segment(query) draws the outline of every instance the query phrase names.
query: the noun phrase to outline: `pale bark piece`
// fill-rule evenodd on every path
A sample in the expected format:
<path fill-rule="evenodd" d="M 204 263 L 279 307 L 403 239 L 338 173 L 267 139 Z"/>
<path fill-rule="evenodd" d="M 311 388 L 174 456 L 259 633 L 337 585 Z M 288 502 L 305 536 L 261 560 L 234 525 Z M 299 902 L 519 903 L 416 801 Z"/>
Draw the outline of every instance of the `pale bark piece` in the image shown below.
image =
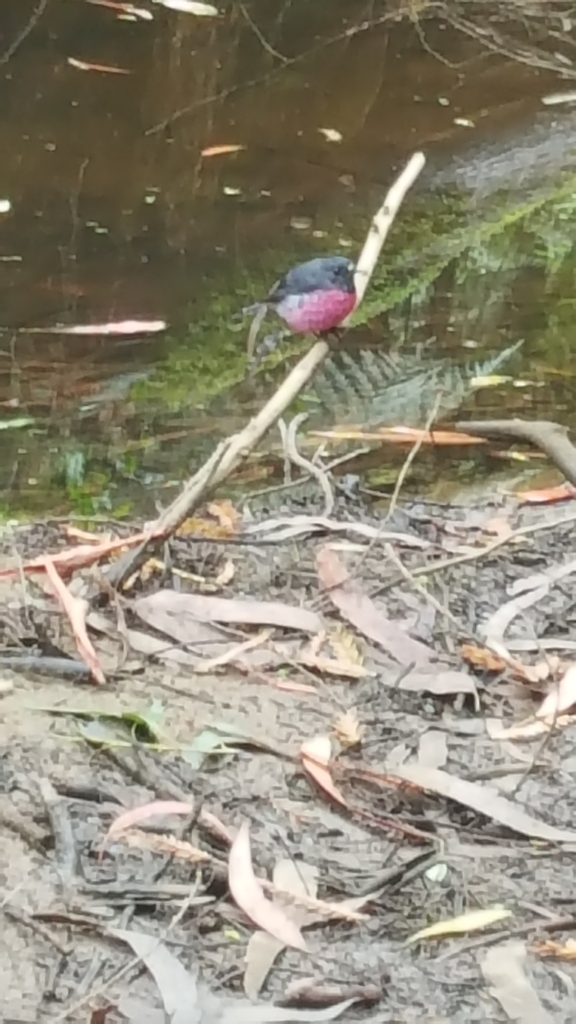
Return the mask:
<path fill-rule="evenodd" d="M 558 828 L 541 821 L 533 817 L 512 801 L 501 796 L 495 788 L 459 779 L 442 770 L 412 765 L 405 765 L 389 768 L 391 774 L 420 788 L 453 800 L 478 812 L 523 835 L 552 842 L 576 842 L 576 831 Z"/>
<path fill-rule="evenodd" d="M 566 671 L 562 678 L 550 693 L 549 693 L 536 713 L 536 717 L 542 719 L 549 720 L 551 725 L 554 724 L 556 717 L 561 713 L 570 710 L 576 703 L 576 665 L 572 665 Z"/>
<path fill-rule="evenodd" d="M 361 589 L 355 581 L 351 579 L 347 570 L 334 551 L 329 546 L 324 546 L 317 552 L 316 562 L 319 578 L 331 600 L 341 613 L 353 626 L 370 639 L 377 643 L 401 664 L 422 666 L 429 663 L 433 655 L 433 651 L 421 642 L 413 639 L 395 622 L 387 617 Z"/>
<path fill-rule="evenodd" d="M 178 640 L 195 640 L 189 633 L 197 623 L 217 623 L 241 625 L 267 625 L 313 633 L 320 631 L 323 627 L 322 618 L 316 613 L 299 607 L 277 602 L 235 598 L 223 598 L 204 595 L 180 593 L 169 589 L 164 589 L 146 597 L 140 598 L 133 603 L 133 609 L 144 621 L 165 631 L 165 625 L 159 625 L 159 615 L 164 623 L 171 620 L 178 631 Z"/>
<path fill-rule="evenodd" d="M 499 607 L 484 623 L 480 631 L 487 645 L 493 650 L 505 656 L 508 654 L 504 635 L 514 618 L 546 597 L 555 583 L 576 572 L 576 559 L 560 565 L 552 566 L 544 572 L 516 582 L 510 590 L 515 595 L 512 599 Z"/>
<path fill-rule="evenodd" d="M 474 697 L 475 704 L 478 703 L 478 694 L 476 685 L 472 676 L 464 671 L 444 668 L 440 665 L 435 666 L 430 665 L 425 668 L 408 672 L 398 683 L 398 689 L 407 691 L 432 693 L 438 695 L 468 693 Z M 394 685 L 393 679 L 390 685 Z"/>
<path fill-rule="evenodd" d="M 432 768 L 436 769 L 443 768 L 446 763 L 448 754 L 446 733 L 439 730 L 430 729 L 421 736 L 419 740 L 417 761 L 420 767 Z"/>
<path fill-rule="evenodd" d="M 423 550 L 430 549 L 431 543 L 410 535 L 391 531 L 382 531 L 376 527 L 360 522 L 344 522 L 320 516 L 297 515 L 266 520 L 260 523 L 248 524 L 243 531 L 244 536 L 267 534 L 277 541 L 292 539 L 317 533 L 332 533 L 358 536 L 368 541 L 395 542 L 407 547 Z"/>
<path fill-rule="evenodd" d="M 517 1024 L 554 1024 L 554 1018 L 546 1011 L 525 972 L 526 949 L 523 943 L 516 941 L 499 945 L 495 948 L 487 950 L 480 963 L 483 975 L 490 988 L 490 993 L 500 1005 L 509 1019 Z"/>
<path fill-rule="evenodd" d="M 354 1004 L 359 1001 L 359 997 L 353 997 L 332 1006 L 320 1009 L 301 1009 L 277 1006 L 261 1003 L 257 1005 L 251 1004 L 247 1006 L 237 1003 L 230 1007 L 225 1009 L 218 1024 L 321 1024 L 325 1022 L 335 1020 Z"/>

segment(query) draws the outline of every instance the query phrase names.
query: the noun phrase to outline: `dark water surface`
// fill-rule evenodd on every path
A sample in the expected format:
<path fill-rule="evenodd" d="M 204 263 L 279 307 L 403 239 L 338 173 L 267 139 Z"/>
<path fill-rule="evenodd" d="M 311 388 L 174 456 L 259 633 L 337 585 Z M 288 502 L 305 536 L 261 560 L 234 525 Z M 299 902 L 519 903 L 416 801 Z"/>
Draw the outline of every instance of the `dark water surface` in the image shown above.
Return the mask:
<path fill-rule="evenodd" d="M 223 6 L 220 18 L 196 17 L 147 4 L 154 20 L 120 20 L 117 11 L 78 0 L 50 1 L 33 29 L 1 68 L 0 197 L 11 205 L 0 217 L 0 435 L 0 483 L 3 512 L 142 510 L 169 499 L 172 486 L 209 452 L 216 439 L 240 426 L 284 370 L 267 367 L 252 383 L 245 380 L 246 326 L 233 318 L 245 303 L 256 298 L 295 260 L 327 251 L 359 252 L 370 219 L 392 177 L 414 149 L 424 148 L 429 166 L 392 236 L 385 260 L 346 344 L 348 357 L 336 357 L 305 401 L 324 427 L 338 421 L 423 424 L 440 388 L 445 413 L 505 410 L 574 423 L 573 335 L 576 120 L 568 107 L 545 109 L 540 98 L 561 87 L 556 77 L 487 53 L 443 23 L 385 20 L 386 4 L 263 0 Z M 113 321 L 136 317 L 165 319 L 167 333 L 137 339 L 33 334 L 30 327 Z M 470 393 L 469 376 L 494 365 L 496 355 L 521 340 L 525 343 L 498 371 L 529 382 Z M 4 0 L 0 47 L 6 52 L 34 11 L 24 0 Z M 450 471 L 468 480 L 494 471 L 496 467 L 469 461 Z M 374 460 L 383 481 L 397 459 L 380 450 Z M 78 69 L 68 59 L 124 69 L 130 74 Z M 210 146 L 244 146 L 239 152 L 202 156 Z M 432 457 L 423 472 L 429 486 L 439 470 Z M 292 362 L 297 350 L 291 345 L 280 356 Z M 382 357 L 396 352 L 393 373 Z M 245 475 L 258 479 L 258 464 Z"/>

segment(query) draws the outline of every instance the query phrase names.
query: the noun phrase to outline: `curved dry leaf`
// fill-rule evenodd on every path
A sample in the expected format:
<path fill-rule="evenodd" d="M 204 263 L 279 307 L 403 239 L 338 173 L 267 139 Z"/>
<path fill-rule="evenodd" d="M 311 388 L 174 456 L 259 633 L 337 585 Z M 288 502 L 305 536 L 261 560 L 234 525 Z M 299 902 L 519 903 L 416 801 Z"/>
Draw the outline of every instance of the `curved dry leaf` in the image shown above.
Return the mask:
<path fill-rule="evenodd" d="M 563 712 L 567 711 L 576 704 L 576 664 L 569 667 L 553 691 L 549 693 L 536 713 L 536 718 L 549 720 L 551 725 L 556 722 L 557 716 Z"/>
<path fill-rule="evenodd" d="M 329 597 L 338 610 L 357 629 L 370 639 L 379 644 L 401 664 L 421 666 L 429 663 L 434 652 L 424 644 L 410 637 L 403 629 L 400 624 L 388 618 L 383 611 L 376 606 L 371 598 L 360 589 L 334 551 L 327 544 L 316 553 L 316 566 L 319 578 Z"/>
<path fill-rule="evenodd" d="M 347 802 L 332 780 L 329 769 L 331 754 L 331 744 L 328 736 L 317 736 L 302 743 L 300 750 L 303 766 L 307 773 L 319 786 L 325 792 L 340 805 L 347 807 Z"/>
<path fill-rule="evenodd" d="M 201 17 L 215 17 L 219 15 L 218 9 L 212 5 L 196 0 L 153 0 L 157 3 L 166 8 L 177 11 L 190 14 Z"/>
<path fill-rule="evenodd" d="M 437 922 L 420 930 L 408 938 L 407 943 L 411 943 L 425 939 L 442 937 L 448 935 L 460 934 L 478 930 L 512 916 L 512 911 L 498 905 L 493 907 L 468 912 L 454 918 Z"/>
<path fill-rule="evenodd" d="M 541 821 L 533 817 L 512 801 L 505 798 L 494 788 L 454 777 L 442 770 L 412 765 L 390 767 L 389 773 L 422 789 L 436 793 L 470 808 L 523 835 L 552 842 L 576 842 L 576 831 L 558 828 Z"/>
<path fill-rule="evenodd" d="M 519 1024 L 553 1024 L 553 1019 L 543 1006 L 526 972 L 526 947 L 520 941 L 509 942 L 487 951 L 481 960 L 480 966 L 491 995 L 501 1006 L 507 1019 Z"/>
<path fill-rule="evenodd" d="M 250 936 L 246 952 L 243 985 L 244 992 L 252 1000 L 256 1000 L 278 956 L 285 948 L 285 944 L 268 932 L 258 930 Z"/>
<path fill-rule="evenodd" d="M 205 158 L 215 157 L 220 155 L 233 154 L 245 150 L 246 146 L 242 144 L 225 144 L 217 145 L 218 144 L 204 148 L 201 152 L 201 156 Z"/>
<path fill-rule="evenodd" d="M 245 959 L 246 966 L 243 980 L 244 992 L 252 1000 L 256 999 L 278 955 L 286 946 L 268 932 L 256 931 L 249 939 Z M 273 873 L 273 885 L 285 892 L 302 897 L 316 897 L 317 892 L 318 868 L 305 862 L 297 864 L 292 860 L 285 859 L 276 863 Z M 285 907 L 285 912 L 300 928 L 310 920 L 311 916 L 308 910 L 293 905 Z"/>
<path fill-rule="evenodd" d="M 486 720 L 486 730 L 491 740 L 529 740 L 534 739 L 550 731 L 550 723 L 544 720 L 531 717 L 517 724 L 505 728 L 498 720 Z M 576 717 L 563 715 L 557 717 L 554 722 L 554 728 L 560 729 L 576 722 Z"/>
<path fill-rule="evenodd" d="M 137 599 L 133 607 L 139 617 L 152 624 L 159 613 L 172 618 L 179 636 L 199 622 L 254 625 L 267 625 L 313 633 L 318 632 L 322 627 L 322 619 L 317 613 L 300 607 L 279 602 L 234 598 L 226 598 L 178 592 L 167 587 L 153 594 Z"/>
<path fill-rule="evenodd" d="M 194 811 L 194 805 L 179 801 L 168 801 L 156 800 L 121 813 L 111 824 L 104 838 L 105 843 L 119 836 L 122 832 L 141 824 L 156 815 L 191 815 Z"/>
<path fill-rule="evenodd" d="M 305 951 L 307 946 L 299 929 L 284 911 L 265 897 L 260 883 L 254 874 L 251 858 L 250 840 L 248 826 L 244 823 L 240 828 L 230 850 L 228 867 L 230 891 L 236 903 L 258 927 L 269 933 L 285 945 Z"/>
<path fill-rule="evenodd" d="M 67 62 L 69 65 L 79 70 L 86 71 L 94 71 L 102 73 L 126 75 L 129 75 L 133 73 L 131 70 L 116 66 L 112 66 L 83 61 L 72 57 L 68 57 Z"/>
<path fill-rule="evenodd" d="M 68 617 L 72 628 L 77 649 L 82 659 L 87 666 L 96 682 L 104 684 L 106 680 L 99 659 L 86 630 L 86 616 L 88 609 L 87 602 L 74 596 L 63 581 L 51 557 L 46 556 L 44 565 L 47 577 L 50 581 L 62 608 Z"/>
<path fill-rule="evenodd" d="M 129 945 L 137 956 L 143 961 L 155 981 L 163 1001 L 166 1013 L 174 1024 L 198 1019 L 198 990 L 196 979 L 156 936 L 136 931 L 112 928 L 110 934 Z"/>

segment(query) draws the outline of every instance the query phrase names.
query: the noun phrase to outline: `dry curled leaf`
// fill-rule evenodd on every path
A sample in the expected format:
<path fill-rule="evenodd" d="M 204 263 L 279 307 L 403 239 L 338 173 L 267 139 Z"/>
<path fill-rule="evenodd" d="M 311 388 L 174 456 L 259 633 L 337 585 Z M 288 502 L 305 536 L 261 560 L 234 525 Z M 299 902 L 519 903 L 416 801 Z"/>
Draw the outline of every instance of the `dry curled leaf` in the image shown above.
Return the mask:
<path fill-rule="evenodd" d="M 511 916 L 512 912 L 504 907 L 498 905 L 490 908 L 480 909 L 471 911 L 453 918 L 437 922 L 420 930 L 410 937 L 406 942 L 411 943 L 431 938 L 439 938 L 448 935 L 460 934 L 477 931 Z"/>
<path fill-rule="evenodd" d="M 245 150 L 247 146 L 240 144 L 225 144 L 217 145 L 218 144 L 204 148 L 201 152 L 201 156 L 205 158 L 209 158 L 222 155 L 233 154 Z"/>
<path fill-rule="evenodd" d="M 265 897 L 262 887 L 253 870 L 248 827 L 244 822 L 231 846 L 229 857 L 229 885 L 232 896 L 237 904 L 256 925 L 276 938 L 285 945 L 301 950 L 306 950 L 306 944 L 299 928 L 279 906 Z"/>
<path fill-rule="evenodd" d="M 360 632 L 380 645 L 402 665 L 414 665 L 419 666 L 428 664 L 433 653 L 427 646 L 409 636 L 399 623 L 388 618 L 384 612 L 374 604 L 373 600 L 361 590 L 356 581 L 351 578 L 346 568 L 332 549 L 326 545 L 317 552 L 316 559 L 317 571 L 321 582 L 331 600 L 338 609 Z"/>
<path fill-rule="evenodd" d="M 426 791 L 432 792 L 455 801 L 476 811 L 523 835 L 552 842 L 576 842 L 576 830 L 559 828 L 535 818 L 512 800 L 503 797 L 494 787 L 461 779 L 443 770 L 413 765 L 403 765 L 390 768 L 389 773 Z"/>
<path fill-rule="evenodd" d="M 331 745 L 329 737 L 320 735 L 307 740 L 302 743 L 300 751 L 303 765 L 307 773 L 327 795 L 343 806 L 348 806 L 345 798 L 333 782 L 329 768 L 331 757 Z"/>
<path fill-rule="evenodd" d="M 171 815 L 190 816 L 194 813 L 194 804 L 171 800 L 157 800 L 133 808 L 118 815 L 111 824 L 104 838 L 104 844 L 120 836 L 122 832 L 148 821 L 151 817 Z"/>

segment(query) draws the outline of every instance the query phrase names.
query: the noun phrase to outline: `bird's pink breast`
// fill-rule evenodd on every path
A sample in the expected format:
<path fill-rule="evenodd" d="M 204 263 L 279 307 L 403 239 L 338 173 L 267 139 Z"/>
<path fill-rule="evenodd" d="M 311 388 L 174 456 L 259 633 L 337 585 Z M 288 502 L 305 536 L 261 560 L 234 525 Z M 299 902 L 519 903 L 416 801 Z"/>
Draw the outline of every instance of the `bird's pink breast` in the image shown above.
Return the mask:
<path fill-rule="evenodd" d="M 331 290 L 319 290 L 296 296 L 290 296 L 278 304 L 276 311 L 295 333 L 320 333 L 336 327 L 352 312 L 355 304 L 355 294 L 336 289 Z"/>

